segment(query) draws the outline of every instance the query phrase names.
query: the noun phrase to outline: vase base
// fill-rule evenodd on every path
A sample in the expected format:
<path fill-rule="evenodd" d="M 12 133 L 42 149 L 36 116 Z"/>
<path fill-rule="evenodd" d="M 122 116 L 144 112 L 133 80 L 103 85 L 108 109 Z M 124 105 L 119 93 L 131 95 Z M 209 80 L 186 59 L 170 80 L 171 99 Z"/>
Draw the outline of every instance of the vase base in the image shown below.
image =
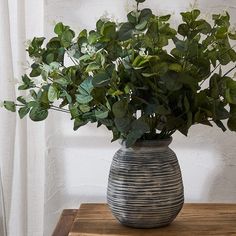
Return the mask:
<path fill-rule="evenodd" d="M 172 222 L 173 221 L 166 223 L 161 223 L 163 224 L 157 223 L 152 224 L 148 223 L 150 224 L 146 223 L 148 224 L 131 223 L 119 221 L 120 223 L 121 224 L 127 227 L 141 229 L 148 229 L 161 228 L 169 226 Z"/>

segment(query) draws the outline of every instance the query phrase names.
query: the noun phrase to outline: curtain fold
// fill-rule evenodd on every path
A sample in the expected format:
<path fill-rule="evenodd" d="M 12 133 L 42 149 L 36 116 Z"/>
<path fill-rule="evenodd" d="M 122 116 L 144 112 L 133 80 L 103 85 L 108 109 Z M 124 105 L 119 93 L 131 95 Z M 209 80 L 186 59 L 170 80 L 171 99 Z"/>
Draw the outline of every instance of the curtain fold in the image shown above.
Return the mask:
<path fill-rule="evenodd" d="M 77 208 L 81 202 L 105 201 L 107 180 L 111 159 L 115 151 L 120 147 L 117 143 L 110 144 L 110 133 L 100 128 L 95 130 L 95 126 L 85 126 L 76 133 L 72 132 L 72 123 L 67 115 L 55 113 L 50 115 L 46 122 L 34 123 L 27 118 L 20 120 L 17 114 L 0 109 L 0 167 L 2 175 L 3 194 L 5 201 L 6 217 L 8 236 L 50 236 L 63 208 Z M 28 59 L 25 50 L 26 41 L 36 36 L 50 38 L 53 34 L 54 23 L 61 21 L 70 26 L 77 32 L 81 29 L 94 27 L 96 20 L 107 10 L 110 16 L 114 15 L 120 21 L 126 17 L 126 12 L 132 9 L 135 1 L 127 0 L 100 1 L 92 0 L 71 0 L 67 1 L 59 0 L 0 0 L 0 100 L 14 100 L 20 95 L 17 82 L 22 74 L 27 72 Z M 208 202 L 213 201 L 233 202 L 236 198 L 235 183 L 231 180 L 235 178 L 235 134 L 223 134 L 213 129 L 209 130 L 204 127 L 194 128 L 188 139 L 176 135 L 174 145 L 179 154 L 181 163 L 183 167 L 186 187 L 186 199 L 190 201 Z M 155 13 L 164 14 L 174 13 L 172 17 L 174 22 L 180 22 L 179 12 L 189 8 L 189 3 L 193 0 L 165 1 L 147 0 L 144 5 L 153 9 Z M 199 4 L 208 18 L 211 12 L 222 12 L 225 8 L 230 10 L 232 22 L 236 22 L 235 0 L 221 1 L 199 0 Z M 192 188 L 192 182 L 197 175 L 193 192 Z"/>
<path fill-rule="evenodd" d="M 3 185 L 3 193 L 5 201 L 7 229 L 8 236 L 43 236 L 44 197 L 44 155 L 45 151 L 44 123 L 34 125 L 27 118 L 20 120 L 16 114 L 1 109 L 0 120 L 0 166 L 2 171 Z M 22 74 L 27 73 L 26 67 L 27 63 L 25 48 L 25 41 L 33 36 L 31 34 L 42 36 L 43 32 L 43 1 L 35 0 L 33 5 L 30 1 L 24 0 L 0 0 L 0 49 L 1 53 L 0 60 L 0 100 L 15 100 L 17 96 L 26 95 L 23 93 L 19 93 L 16 88 L 19 86 L 16 82 Z M 31 26 L 32 21 L 37 25 Z"/>
<path fill-rule="evenodd" d="M 15 142 L 16 120 L 15 114 L 10 114 L 6 111 L 1 110 L 0 121 L 0 131 L 1 129 L 0 138 L 0 156 L 2 175 L 3 187 L 4 191 L 3 195 L 5 200 L 6 216 L 7 222 L 10 217 L 10 210 L 12 194 L 11 194 L 13 178 L 14 149 Z M 0 61 L 0 92 L 1 100 L 6 99 L 15 99 L 15 89 L 13 83 L 13 79 L 14 75 L 13 71 L 12 52 L 10 32 L 9 7 L 8 1 L 2 0 L 0 2 L 0 13 L 1 17 L 0 26 L 0 48 L 1 52 Z"/>

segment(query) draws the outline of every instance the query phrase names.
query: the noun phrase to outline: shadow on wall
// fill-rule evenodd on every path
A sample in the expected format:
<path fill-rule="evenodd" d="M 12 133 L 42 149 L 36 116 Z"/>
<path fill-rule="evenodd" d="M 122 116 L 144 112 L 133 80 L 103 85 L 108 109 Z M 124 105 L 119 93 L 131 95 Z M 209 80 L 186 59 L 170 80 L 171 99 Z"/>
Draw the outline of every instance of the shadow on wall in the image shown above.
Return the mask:
<path fill-rule="evenodd" d="M 210 179 L 211 185 L 209 186 L 205 186 L 206 189 L 208 189 L 208 201 L 213 202 L 232 202 L 236 203 L 236 133 L 231 133 L 227 131 L 226 133 L 216 133 L 213 137 L 213 147 L 212 145 L 213 150 L 216 149 L 220 156 L 220 161 L 219 159 L 218 164 L 215 168 L 215 171 L 210 175 Z M 231 21 L 236 25 L 236 5 L 235 0 L 221 1 L 222 0 L 212 1 L 199 0 L 199 5 L 206 9 L 210 9 L 213 11 L 220 11 L 224 10 L 229 11 L 231 17 Z M 205 135 L 209 135 L 206 129 Z"/>
<path fill-rule="evenodd" d="M 187 196 L 188 200 L 197 201 L 236 201 L 236 197 L 234 193 L 235 187 L 232 181 L 236 174 L 236 159 L 235 155 L 236 151 L 236 147 L 235 143 L 236 139 L 235 133 L 228 132 L 224 133 L 217 129 L 200 126 L 196 126 L 191 129 L 188 139 L 178 134 L 175 135 L 172 148 L 176 152 L 183 170 L 184 178 L 186 184 Z M 110 143 L 110 138 L 107 132 L 102 129 L 96 130 L 96 128 L 91 126 L 83 128 L 75 133 L 71 130 L 71 123 L 65 122 L 62 117 L 61 121 L 60 130 L 52 127 L 52 131 L 48 139 L 47 146 L 48 147 L 47 162 L 48 172 L 52 174 L 46 176 L 49 178 L 53 173 L 52 169 L 56 167 L 59 169 L 55 171 L 55 174 L 59 172 L 63 175 L 67 176 L 67 185 L 74 179 L 68 177 L 73 173 L 69 174 L 70 168 L 78 168 L 74 170 L 79 177 L 83 174 L 86 176 L 97 173 L 100 169 L 104 170 L 104 165 L 108 169 L 113 155 L 119 147 L 119 143 Z M 211 193 L 209 186 L 214 185 L 214 189 L 218 189 L 218 194 Z M 191 194 L 192 190 L 197 190 L 199 197 L 192 198 Z M 68 168 L 61 170 L 60 165 L 64 168 L 67 166 Z M 225 189 L 229 185 L 227 195 Z M 94 179 L 95 183 L 100 177 Z M 55 181 L 54 176 L 51 182 Z M 61 120 L 57 116 L 57 121 Z"/>
<path fill-rule="evenodd" d="M 172 149 L 175 150 L 179 159 L 182 170 L 185 189 L 186 202 L 236 202 L 236 134 L 232 132 L 228 131 L 224 133 L 220 130 L 216 128 L 211 128 L 199 125 L 192 128 L 190 131 L 188 139 L 178 134 L 175 135 Z"/>
<path fill-rule="evenodd" d="M 228 142 L 224 144 L 225 145 L 219 145 L 221 156 L 222 158 L 214 173 L 212 173 L 211 180 L 212 184 L 209 187 L 208 200 L 211 202 L 229 202 L 236 203 L 236 147 L 235 149 L 236 143 L 236 137 L 231 138 L 233 139 L 228 140 Z M 219 144 L 222 143 L 222 140 L 218 140 Z"/>

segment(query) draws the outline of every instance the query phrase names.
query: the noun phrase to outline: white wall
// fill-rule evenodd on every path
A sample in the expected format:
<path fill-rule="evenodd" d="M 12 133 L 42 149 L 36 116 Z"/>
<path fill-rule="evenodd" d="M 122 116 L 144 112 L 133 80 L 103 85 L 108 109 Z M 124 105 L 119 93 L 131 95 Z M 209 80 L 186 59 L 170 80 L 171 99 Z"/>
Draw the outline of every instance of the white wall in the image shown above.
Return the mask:
<path fill-rule="evenodd" d="M 92 126 L 85 127 L 76 132 L 72 132 L 72 124 L 68 116 L 63 114 L 52 113 L 47 123 L 47 146 L 46 169 L 46 191 L 45 195 L 46 201 L 45 209 L 46 213 L 45 224 L 46 231 L 45 235 L 49 235 L 57 220 L 63 208 L 78 208 L 81 202 L 105 202 L 107 178 L 110 164 L 114 153 L 120 146 L 116 143 L 110 144 L 111 134 L 102 128 L 96 129 Z M 236 202 L 236 133 L 227 132 L 223 133 L 216 128 L 212 128 L 197 126 L 192 128 L 188 138 L 186 138 L 179 134 L 174 135 L 174 140 L 171 146 L 173 150 L 177 153 L 182 170 L 185 188 L 185 197 L 187 202 Z M 61 0 L 45 0 L 45 35 L 48 37 L 52 35 L 53 27 L 54 23 L 61 21 L 72 26 L 75 31 L 78 31 L 85 27 L 92 28 L 97 20 L 105 11 L 109 12 L 109 15 L 118 19 L 124 19 L 127 11 L 132 5 L 133 1 L 117 0 L 69 0 L 65 1 Z M 183 0 L 174 1 L 170 0 L 161 1 L 153 0 L 147 0 L 145 6 L 151 7 L 155 12 L 168 13 L 172 13 L 174 22 L 179 21 L 178 12 L 189 8 L 189 1 Z M 205 11 L 206 16 L 213 11 L 221 11 L 227 8 L 232 15 L 236 15 L 236 5 L 235 0 L 201 0 L 198 5 Z M 236 17 L 232 20 L 236 23 Z"/>

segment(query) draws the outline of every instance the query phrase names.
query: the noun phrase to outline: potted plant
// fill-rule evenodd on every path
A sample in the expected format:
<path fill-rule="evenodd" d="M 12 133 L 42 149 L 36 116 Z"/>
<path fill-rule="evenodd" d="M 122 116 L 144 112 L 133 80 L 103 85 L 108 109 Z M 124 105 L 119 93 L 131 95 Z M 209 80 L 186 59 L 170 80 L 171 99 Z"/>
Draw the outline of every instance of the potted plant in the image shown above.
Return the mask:
<path fill-rule="evenodd" d="M 171 27 L 169 21 L 170 15 L 158 16 L 152 13 L 151 8 L 140 9 L 139 5 L 146 0 L 136 0 L 137 8 L 127 14 L 127 21 L 119 24 L 105 19 L 98 20 L 95 29 L 90 31 L 83 30 L 76 36 L 69 26 L 59 23 L 55 26 L 54 31 L 56 35 L 44 45 L 45 38 L 34 37 L 27 50 L 32 61 L 30 74 L 22 76 L 22 83 L 17 89 L 22 90 L 27 90 L 30 96 L 26 98 L 19 96 L 16 101 L 4 101 L 5 108 L 13 112 L 17 110 L 21 119 L 28 114 L 33 121 L 41 121 L 47 118 L 49 109 L 68 113 L 74 123 L 74 131 L 90 122 L 106 126 L 113 134 L 113 141 L 120 139 L 123 147 L 115 154 L 111 167 L 108 186 L 108 203 L 113 213 L 120 222 L 129 226 L 147 228 L 163 226 L 171 223 L 181 209 L 184 201 L 182 178 L 178 162 L 175 154 L 168 146 L 172 140 L 171 136 L 177 131 L 187 136 L 189 128 L 196 123 L 211 126 L 216 125 L 224 131 L 228 128 L 236 132 L 236 85 L 231 72 L 235 69 L 236 53 L 231 41 L 236 40 L 236 31 L 230 28 L 230 17 L 228 13 L 214 14 L 210 23 L 200 17 L 200 10 L 196 9 L 181 13 L 183 22 L 175 29 Z M 232 66 L 227 69 L 227 64 Z M 222 122 L 226 120 L 228 124 Z"/>

